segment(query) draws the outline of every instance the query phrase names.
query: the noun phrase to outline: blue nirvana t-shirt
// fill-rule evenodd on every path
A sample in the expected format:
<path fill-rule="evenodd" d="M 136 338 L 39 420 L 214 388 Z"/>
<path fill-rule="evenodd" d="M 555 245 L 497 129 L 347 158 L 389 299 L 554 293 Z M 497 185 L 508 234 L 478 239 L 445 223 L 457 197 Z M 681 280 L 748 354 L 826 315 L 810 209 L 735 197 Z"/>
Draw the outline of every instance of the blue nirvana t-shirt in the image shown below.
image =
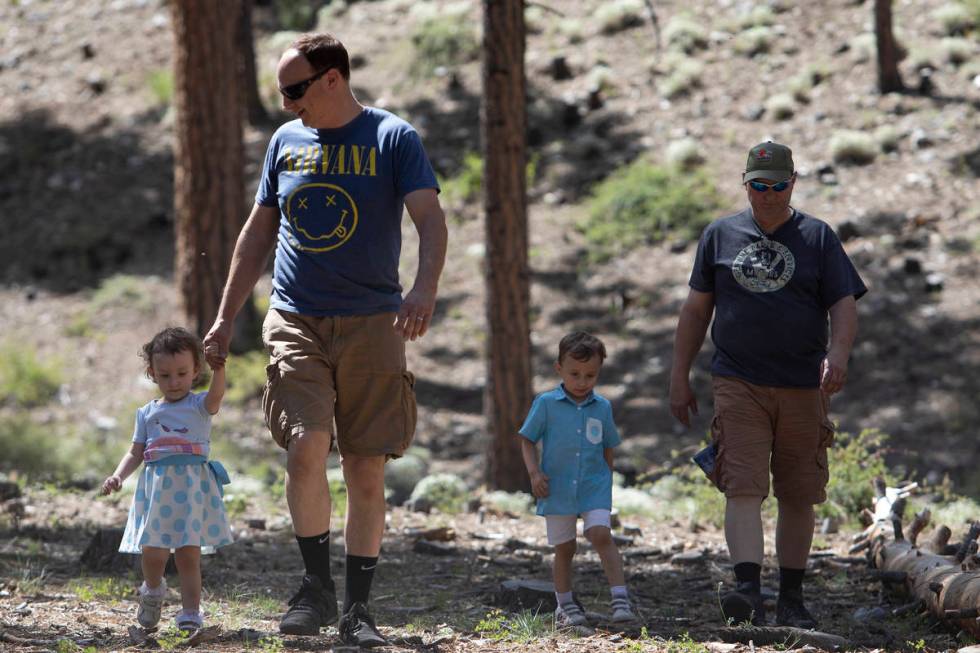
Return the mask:
<path fill-rule="evenodd" d="M 694 290 L 714 293 L 715 314 L 711 334 L 715 347 L 711 372 L 721 376 L 734 376 L 759 385 L 786 387 L 819 387 L 819 364 L 826 355 L 828 343 L 828 308 L 849 294 L 859 299 L 867 290 L 831 226 L 795 209 L 791 218 L 767 237 L 753 218 L 750 208 L 739 213 L 717 220 L 706 228 L 701 238 L 689 284 Z"/>
<path fill-rule="evenodd" d="M 307 315 L 361 315 L 397 311 L 401 302 L 398 268 L 401 246 L 401 224 L 404 196 L 418 189 L 439 187 L 417 132 L 407 122 L 386 111 L 366 107 L 359 116 L 343 127 L 335 129 L 310 129 L 298 119 L 279 127 L 269 145 L 255 202 L 263 206 L 279 206 L 280 222 L 274 269 L 271 308 Z"/>

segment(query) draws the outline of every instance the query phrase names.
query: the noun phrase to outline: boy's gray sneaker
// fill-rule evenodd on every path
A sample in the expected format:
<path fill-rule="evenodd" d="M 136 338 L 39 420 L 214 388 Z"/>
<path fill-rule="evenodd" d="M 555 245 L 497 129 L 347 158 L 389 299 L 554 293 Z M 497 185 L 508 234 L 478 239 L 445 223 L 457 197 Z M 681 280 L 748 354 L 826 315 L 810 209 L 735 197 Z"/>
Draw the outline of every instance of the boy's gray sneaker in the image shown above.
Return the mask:
<path fill-rule="evenodd" d="M 721 608 L 728 625 L 735 626 L 748 622 L 755 626 L 766 626 L 766 612 L 761 592 L 748 582 L 742 582 L 737 585 L 735 590 L 724 595 L 721 600 Z"/>
<path fill-rule="evenodd" d="M 631 622 L 637 619 L 634 613 L 629 599 L 625 597 L 614 597 L 611 602 L 612 613 L 611 614 L 611 621 L 617 623 Z"/>
<path fill-rule="evenodd" d="M 335 589 L 332 579 L 327 587 L 322 582 L 319 577 L 312 575 L 305 575 L 297 592 L 288 602 L 289 608 L 280 623 L 280 632 L 284 634 L 301 635 L 317 635 L 321 627 L 332 624 L 337 619 L 337 606 Z"/>
<path fill-rule="evenodd" d="M 158 624 L 160 620 L 162 607 L 167 589 L 166 579 L 162 579 L 159 587 L 153 590 L 148 587 L 144 581 L 138 591 L 139 596 L 138 603 L 137 620 L 140 626 L 147 630 L 155 628 Z"/>
<path fill-rule="evenodd" d="M 589 624 L 585 610 L 577 598 L 574 598 L 572 603 L 558 605 L 555 611 L 555 618 L 556 626 L 560 628 L 565 627 L 569 627 L 588 626 Z"/>
<path fill-rule="evenodd" d="M 378 631 L 374 621 L 369 612 L 366 604 L 362 602 L 354 602 L 342 617 L 339 624 L 339 631 L 342 642 L 347 645 L 363 648 L 371 648 L 388 644 L 387 640 Z"/>

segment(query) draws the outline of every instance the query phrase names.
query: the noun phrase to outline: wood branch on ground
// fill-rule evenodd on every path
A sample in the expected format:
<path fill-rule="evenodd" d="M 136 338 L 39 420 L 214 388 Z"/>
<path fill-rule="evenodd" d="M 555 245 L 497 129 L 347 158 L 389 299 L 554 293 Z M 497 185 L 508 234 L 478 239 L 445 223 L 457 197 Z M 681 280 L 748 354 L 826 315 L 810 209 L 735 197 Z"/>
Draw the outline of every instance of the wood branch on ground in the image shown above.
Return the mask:
<path fill-rule="evenodd" d="M 903 534 L 901 525 L 902 517 L 901 490 L 885 488 L 882 482 L 876 484 L 876 496 L 874 510 L 876 521 L 863 532 L 856 545 L 866 548 L 869 562 L 882 582 L 906 594 L 913 599 L 913 605 L 919 605 L 948 626 L 966 631 L 975 636 L 980 636 L 980 575 L 971 551 L 975 551 L 975 542 L 980 533 L 980 521 L 974 521 L 962 542 L 950 546 L 951 531 L 946 525 L 939 525 L 923 543 L 917 544 L 918 535 L 927 525 L 930 517 L 927 509 L 918 514 L 910 525 L 908 540 Z M 888 533 L 887 525 L 892 525 L 892 532 Z"/>
<path fill-rule="evenodd" d="M 850 646 L 849 640 L 837 635 L 822 632 L 791 627 L 756 627 L 740 626 L 723 630 L 721 634 L 723 641 L 747 644 L 751 642 L 755 645 L 783 645 L 789 649 L 796 649 L 803 646 L 811 646 L 830 652 L 847 650 Z"/>

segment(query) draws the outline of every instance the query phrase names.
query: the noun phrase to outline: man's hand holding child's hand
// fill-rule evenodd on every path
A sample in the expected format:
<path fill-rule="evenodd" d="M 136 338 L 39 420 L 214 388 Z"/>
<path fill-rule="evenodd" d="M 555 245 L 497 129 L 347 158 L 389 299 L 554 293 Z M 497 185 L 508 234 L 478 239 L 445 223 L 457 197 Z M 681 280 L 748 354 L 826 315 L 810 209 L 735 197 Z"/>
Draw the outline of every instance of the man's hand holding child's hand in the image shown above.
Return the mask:
<path fill-rule="evenodd" d="M 532 490 L 535 497 L 542 498 L 549 496 L 549 487 L 548 478 L 542 471 L 536 471 L 530 475 Z"/>
<path fill-rule="evenodd" d="M 120 490 L 122 485 L 122 481 L 118 475 L 111 475 L 102 483 L 101 494 L 104 495 L 112 494 L 112 492 Z"/>

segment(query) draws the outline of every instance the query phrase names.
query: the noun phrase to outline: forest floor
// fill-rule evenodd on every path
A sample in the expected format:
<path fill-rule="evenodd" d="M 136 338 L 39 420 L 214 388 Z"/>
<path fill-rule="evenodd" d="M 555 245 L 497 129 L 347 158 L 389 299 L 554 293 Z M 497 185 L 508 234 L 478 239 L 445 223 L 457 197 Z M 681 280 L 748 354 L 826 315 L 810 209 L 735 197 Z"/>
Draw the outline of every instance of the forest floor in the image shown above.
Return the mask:
<path fill-rule="evenodd" d="M 933 92 L 880 96 L 876 91 L 870 3 L 841 0 L 808 3 L 677 0 L 656 1 L 657 29 L 643 10 L 638 23 L 604 32 L 601 0 L 529 2 L 527 56 L 531 155 L 536 167 L 529 191 L 533 369 L 538 392 L 555 384 L 551 365 L 560 335 L 579 327 L 601 334 L 610 352 L 598 389 L 611 400 L 624 439 L 615 467 L 628 481 L 654 481 L 676 471 L 699 446 L 710 420 L 710 343 L 697 360 L 692 380 L 702 411 L 689 432 L 674 423 L 665 404 L 673 331 L 693 257 L 693 244 L 680 238 L 642 244 L 599 261 L 582 229 L 596 185 L 639 156 L 661 163 L 684 138 L 696 141 L 728 212 L 745 204 L 738 181 L 748 147 L 769 137 L 792 145 L 800 173 L 793 204 L 837 227 L 870 292 L 859 304 L 861 326 L 846 390 L 833 401 L 832 416 L 846 433 L 877 427 L 890 436 L 883 454 L 896 475 L 939 483 L 947 476 L 960 493 L 980 498 L 975 425 L 980 421 L 980 154 L 980 84 L 976 28 L 953 44 L 939 15 L 959 0 L 896 0 L 895 25 L 910 54 L 901 67 L 909 85 L 918 86 L 922 61 L 931 64 Z M 133 411 L 152 395 L 135 353 L 156 329 L 180 321 L 173 283 L 173 117 L 167 85 L 173 45 L 167 5 L 163 0 L 23 0 L 0 3 L 0 209 L 6 234 L 0 243 L 0 353 L 5 361 L 25 355 L 60 378 L 55 400 L 28 408 L 0 399 L 0 470 L 26 493 L 4 502 L 0 517 L 0 650 L 143 649 L 126 634 L 133 622 L 135 570 L 92 571 L 78 561 L 96 529 L 122 526 L 129 495 L 97 500 L 93 490 L 126 449 Z M 642 619 L 623 633 L 602 625 L 595 634 L 555 632 L 538 621 L 492 616 L 499 582 L 509 578 L 549 578 L 541 521 L 527 514 L 472 513 L 424 515 L 393 507 L 374 595 L 378 618 L 398 650 L 657 651 L 724 653 L 717 587 L 731 577 L 721 530 L 695 506 L 684 515 L 623 516 L 639 533 L 623 550 Z M 300 562 L 280 495 L 283 458 L 265 434 L 256 404 L 263 361 L 246 356 L 229 381 L 242 394 L 226 402 L 214 431 L 215 448 L 234 476 L 236 543 L 205 563 L 206 602 L 219 637 L 201 644 L 205 650 L 322 650 L 337 646 L 335 630 L 313 639 L 277 638 L 275 623 L 297 581 Z M 354 87 L 362 102 L 393 110 L 416 125 L 445 187 L 466 177 L 465 154 L 479 151 L 480 68 L 474 51 L 428 76 L 411 40 L 430 17 L 463 14 L 470 29 L 480 24 L 479 2 L 378 0 L 356 2 L 321 19 L 355 54 Z M 420 405 L 416 443 L 432 454 L 430 471 L 456 473 L 479 499 L 485 491 L 483 222 L 480 202 L 446 191 L 451 246 L 431 333 L 407 348 Z M 855 610 L 888 600 L 862 567 L 847 556 L 848 533 L 817 535 L 809 596 L 824 628 L 867 650 L 939 651 L 964 643 L 926 618 L 903 616 L 867 623 L 854 619 Z M 273 70 L 288 40 L 268 2 L 258 2 L 255 31 L 260 85 L 270 108 L 276 100 Z M 844 129 L 890 143 L 866 166 L 834 161 L 831 145 Z M 246 130 L 246 191 L 250 197 L 266 142 L 282 114 Z M 606 603 L 598 560 L 584 546 L 578 586 L 587 605 L 602 613 Z M 703 28 L 705 41 L 684 55 L 668 42 L 670 22 L 687 17 Z M 417 530 L 446 526 L 456 533 L 446 557 L 416 551 Z M 69 471 L 70 481 L 46 482 L 4 462 L 33 445 L 37 467 Z M 405 286 L 414 276 L 417 238 L 405 224 L 402 271 Z M 791 115 L 777 117 L 773 96 L 796 93 Z M 690 89 L 677 95 L 668 90 L 686 70 Z M 765 40 L 763 52 L 745 53 L 749 36 Z M 775 589 L 775 560 L 767 557 L 767 587 Z M 247 519 L 263 519 L 266 529 L 251 528 Z M 268 295 L 267 276 L 255 295 Z"/>

